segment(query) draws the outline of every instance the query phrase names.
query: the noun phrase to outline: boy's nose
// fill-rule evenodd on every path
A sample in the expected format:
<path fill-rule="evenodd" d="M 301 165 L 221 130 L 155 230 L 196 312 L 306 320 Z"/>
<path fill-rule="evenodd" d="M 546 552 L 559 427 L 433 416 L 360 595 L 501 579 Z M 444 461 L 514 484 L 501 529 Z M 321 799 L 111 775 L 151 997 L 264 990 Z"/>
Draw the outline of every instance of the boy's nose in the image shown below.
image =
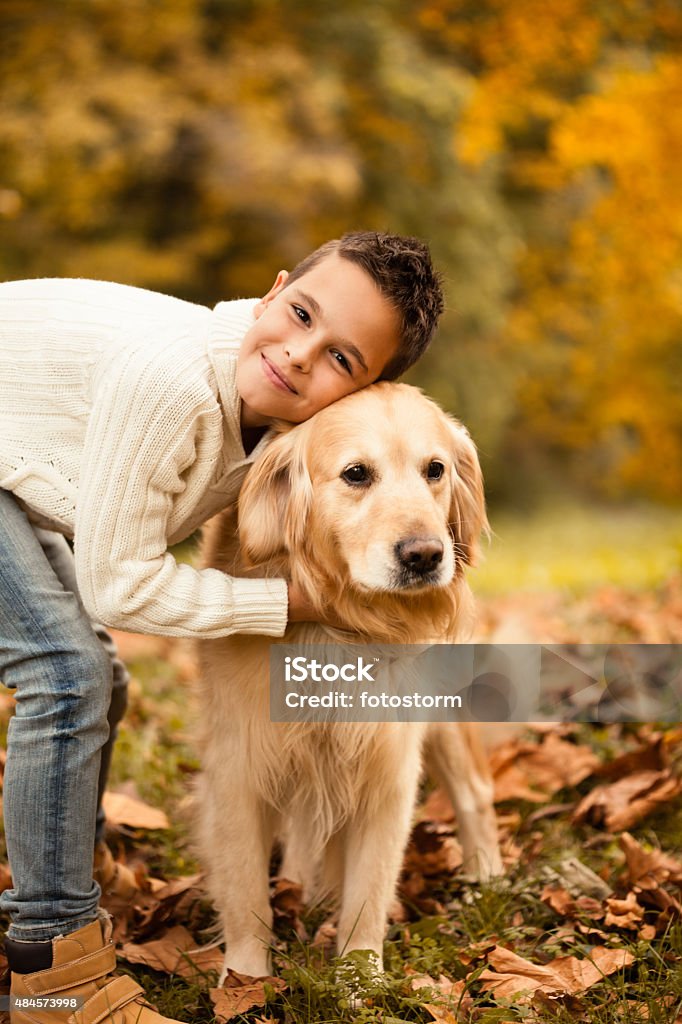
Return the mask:
<path fill-rule="evenodd" d="M 290 363 L 302 372 L 309 372 L 315 355 L 315 347 L 311 344 L 298 339 L 290 342 L 285 342 L 284 348 L 284 352 Z"/>

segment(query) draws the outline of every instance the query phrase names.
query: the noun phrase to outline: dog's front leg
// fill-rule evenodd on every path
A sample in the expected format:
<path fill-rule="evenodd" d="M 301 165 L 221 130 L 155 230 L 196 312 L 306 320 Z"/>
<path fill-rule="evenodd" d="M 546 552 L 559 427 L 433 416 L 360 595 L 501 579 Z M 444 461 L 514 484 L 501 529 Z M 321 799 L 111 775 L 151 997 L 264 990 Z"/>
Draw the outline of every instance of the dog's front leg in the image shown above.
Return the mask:
<path fill-rule="evenodd" d="M 393 898 L 410 830 L 412 813 L 415 802 L 420 760 L 419 739 L 415 737 L 405 743 L 398 756 L 404 758 L 400 770 L 391 778 L 379 779 L 376 789 L 345 828 L 345 852 L 342 902 L 338 930 L 337 945 L 339 956 L 354 950 L 369 949 L 375 954 L 377 971 L 383 970 L 383 943 L 389 909 Z M 392 764 L 400 764 L 399 759 Z"/>
<path fill-rule="evenodd" d="M 208 887 L 219 916 L 226 948 L 221 984 L 229 968 L 239 973 L 257 977 L 269 974 L 272 915 L 269 898 L 269 863 L 275 823 L 273 810 L 252 791 L 242 773 L 221 772 L 222 779 L 213 779 L 202 802 L 201 843 L 208 872 Z M 218 793 L 224 795 L 219 808 L 215 804 Z"/>
<path fill-rule="evenodd" d="M 431 723 L 428 730 L 425 750 L 427 765 L 435 777 L 445 789 L 456 813 L 458 832 L 463 852 L 464 869 L 473 871 L 482 882 L 503 873 L 494 805 L 494 786 L 487 759 L 476 725 L 472 723 L 443 723 Z"/>

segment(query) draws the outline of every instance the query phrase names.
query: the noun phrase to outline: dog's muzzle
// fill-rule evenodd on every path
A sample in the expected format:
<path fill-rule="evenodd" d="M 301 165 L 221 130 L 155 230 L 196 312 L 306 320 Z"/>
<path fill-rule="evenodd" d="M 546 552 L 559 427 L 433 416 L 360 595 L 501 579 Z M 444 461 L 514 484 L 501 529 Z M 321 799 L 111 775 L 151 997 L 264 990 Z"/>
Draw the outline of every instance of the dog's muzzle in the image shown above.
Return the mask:
<path fill-rule="evenodd" d="M 436 582 L 440 573 L 440 569 L 444 554 L 444 545 L 437 537 L 410 537 L 396 543 L 394 550 L 400 569 L 401 581 L 403 585 L 427 584 Z"/>

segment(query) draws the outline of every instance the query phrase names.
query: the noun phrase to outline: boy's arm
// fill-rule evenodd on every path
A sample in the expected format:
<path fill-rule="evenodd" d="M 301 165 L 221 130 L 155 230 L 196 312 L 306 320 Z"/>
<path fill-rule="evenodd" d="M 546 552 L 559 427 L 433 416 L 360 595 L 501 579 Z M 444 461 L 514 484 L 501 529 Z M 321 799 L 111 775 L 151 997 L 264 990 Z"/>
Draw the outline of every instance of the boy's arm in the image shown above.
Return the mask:
<path fill-rule="evenodd" d="M 170 517 L 181 502 L 192 508 L 191 491 L 201 479 L 205 488 L 222 436 L 222 411 L 209 387 L 200 378 L 190 380 L 157 361 L 127 362 L 119 368 L 110 365 L 94 401 L 84 449 L 76 514 L 75 550 L 78 584 L 88 612 L 104 624 L 129 630 L 163 635 L 219 637 L 238 632 L 282 636 L 288 620 L 288 593 L 285 579 L 235 579 L 215 569 L 198 570 L 178 563 L 167 550 Z M 160 369 L 166 372 L 159 384 Z"/>

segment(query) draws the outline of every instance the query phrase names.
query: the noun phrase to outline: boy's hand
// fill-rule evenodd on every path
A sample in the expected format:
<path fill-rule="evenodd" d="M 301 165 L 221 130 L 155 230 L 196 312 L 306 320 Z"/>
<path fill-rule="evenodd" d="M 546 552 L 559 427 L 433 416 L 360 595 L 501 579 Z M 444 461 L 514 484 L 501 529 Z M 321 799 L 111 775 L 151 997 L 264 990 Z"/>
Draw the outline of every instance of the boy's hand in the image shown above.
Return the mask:
<path fill-rule="evenodd" d="M 319 622 L 337 628 L 344 628 L 342 623 L 332 617 L 321 618 L 318 612 L 310 602 L 302 591 L 295 583 L 288 582 L 288 623 L 301 622 Z"/>
<path fill-rule="evenodd" d="M 294 583 L 288 582 L 288 622 L 317 621 L 317 615 L 314 609 L 301 590 Z"/>

